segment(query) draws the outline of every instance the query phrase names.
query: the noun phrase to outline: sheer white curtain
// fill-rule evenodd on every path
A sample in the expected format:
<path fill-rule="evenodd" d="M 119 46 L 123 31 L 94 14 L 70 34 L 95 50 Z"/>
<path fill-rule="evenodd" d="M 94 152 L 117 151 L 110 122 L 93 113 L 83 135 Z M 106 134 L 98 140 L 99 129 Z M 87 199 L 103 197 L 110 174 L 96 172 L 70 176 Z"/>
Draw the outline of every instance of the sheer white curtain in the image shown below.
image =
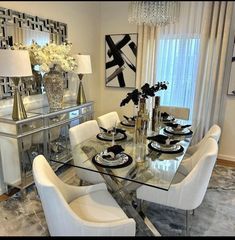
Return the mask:
<path fill-rule="evenodd" d="M 143 84 L 144 86 L 144 83 L 149 83 L 151 87 L 156 81 L 156 49 L 157 31 L 158 31 L 157 27 L 152 26 L 148 26 L 143 24 L 142 25 L 138 25 L 138 47 L 137 52 L 138 52 L 137 56 L 136 87 L 136 88 L 140 89 Z M 146 103 L 146 107 L 150 110 L 152 105 L 152 99 L 149 99 Z"/>
<path fill-rule="evenodd" d="M 198 67 L 199 53 L 200 41 L 201 25 L 204 2 L 181 2 L 179 20 L 175 24 L 171 24 L 161 28 L 157 37 L 158 38 L 157 45 L 157 81 L 165 81 L 169 82 L 167 91 L 163 91 L 158 93 L 161 98 L 161 105 L 184 107 L 190 108 L 190 120 L 192 117 L 192 113 L 194 100 L 195 88 Z"/>
<path fill-rule="evenodd" d="M 138 89 L 143 83 L 147 82 L 151 85 L 156 82 L 164 80 L 170 83 L 167 90 L 157 93 L 165 96 L 163 98 L 168 95 L 172 97 L 171 101 L 177 104 L 183 104 L 186 106 L 191 100 L 192 120 L 193 126 L 199 126 L 194 141 L 196 142 L 203 137 L 213 123 L 219 123 L 220 110 L 223 104 L 223 100 L 222 89 L 223 89 L 226 58 L 233 8 L 234 2 L 224 1 L 194 1 L 190 2 L 181 2 L 180 9 L 180 17 L 178 22 L 174 24 L 170 24 L 164 27 L 154 27 L 138 26 L 138 34 L 137 81 Z M 170 53 L 173 57 L 170 58 L 172 62 L 164 62 L 163 58 L 156 58 L 161 50 L 163 56 L 167 57 Z M 168 77 L 164 79 L 157 79 L 159 71 L 168 72 Z M 172 40 L 170 45 L 166 40 L 162 46 L 160 41 L 165 39 Z M 186 76 L 190 76 L 195 80 L 190 82 Z M 183 87 L 189 83 L 187 90 Z M 149 109 L 151 106 L 151 99 L 149 102 Z M 184 101 L 184 103 L 178 103 L 178 101 Z M 199 51 L 196 56 L 194 52 Z M 179 92 L 184 89 L 184 92 Z"/>
<path fill-rule="evenodd" d="M 225 72 L 226 57 L 232 16 L 233 6 L 234 3 L 225 1 L 221 2 L 216 1 L 214 2 L 205 2 L 205 5 L 203 9 L 201 41 L 199 66 L 196 87 L 196 93 L 194 101 L 193 124 L 195 126 L 199 125 L 196 137 L 194 140 L 196 142 L 203 137 L 213 123 L 220 124 L 219 119 L 221 108 L 223 104 L 222 92 Z"/>
<path fill-rule="evenodd" d="M 166 81 L 169 83 L 167 91 L 161 91 L 156 94 L 161 96 L 161 105 L 167 105 L 188 107 L 192 110 L 193 104 L 193 100 L 197 70 L 200 40 L 202 11 L 205 2 L 180 2 L 180 13 L 178 22 L 173 24 L 169 24 L 164 27 L 151 27 L 142 25 L 138 26 L 138 45 L 137 68 L 137 87 L 139 88 L 146 82 L 152 85 L 157 82 Z M 149 110 L 152 106 L 152 99 L 148 99 L 148 104 Z"/>

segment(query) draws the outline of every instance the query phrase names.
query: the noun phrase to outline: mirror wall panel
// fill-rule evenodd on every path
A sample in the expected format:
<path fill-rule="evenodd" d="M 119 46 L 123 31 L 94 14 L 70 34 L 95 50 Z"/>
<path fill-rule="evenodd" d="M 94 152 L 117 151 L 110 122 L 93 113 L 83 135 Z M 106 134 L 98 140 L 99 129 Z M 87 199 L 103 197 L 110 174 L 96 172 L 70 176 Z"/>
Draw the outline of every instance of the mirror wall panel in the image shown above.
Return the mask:
<path fill-rule="evenodd" d="M 21 43 L 25 45 L 30 45 L 33 40 L 40 45 L 45 45 L 46 43 L 53 42 L 57 44 L 61 44 L 67 40 L 67 24 L 48 19 L 46 19 L 17 11 L 0 7 L 0 48 L 7 48 L 15 43 Z M 22 95 L 31 95 L 40 94 L 44 92 L 44 87 L 39 75 L 35 73 L 33 77 L 27 78 L 22 79 L 19 87 Z M 0 77 L 0 99 L 12 98 L 13 94 L 12 84 L 10 79 L 6 78 Z M 65 78 L 64 89 L 68 88 L 68 74 L 64 72 L 64 80 Z M 36 66 L 34 70 L 37 70 Z"/>

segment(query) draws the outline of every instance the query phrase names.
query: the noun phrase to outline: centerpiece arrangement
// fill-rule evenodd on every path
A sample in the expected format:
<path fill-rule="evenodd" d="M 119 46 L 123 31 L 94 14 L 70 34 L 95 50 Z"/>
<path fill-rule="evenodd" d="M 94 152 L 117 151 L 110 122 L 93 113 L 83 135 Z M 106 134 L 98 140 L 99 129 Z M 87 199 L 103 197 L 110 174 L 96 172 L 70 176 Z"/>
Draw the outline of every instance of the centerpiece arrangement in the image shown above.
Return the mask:
<path fill-rule="evenodd" d="M 31 45 L 28 46 L 18 45 L 19 49 L 25 49 L 29 51 L 30 59 L 32 66 L 38 65 L 40 71 L 43 76 L 43 81 L 47 96 L 50 109 L 53 110 L 61 109 L 63 104 L 63 91 L 64 87 L 63 72 L 67 72 L 72 71 L 77 67 L 75 60 L 70 52 L 73 44 L 66 42 L 62 44 L 58 45 L 54 43 L 49 43 L 43 46 L 40 45 L 33 41 Z M 13 46 L 16 48 L 17 46 Z"/>
<path fill-rule="evenodd" d="M 155 122 L 156 113 L 155 112 L 156 108 L 158 107 L 160 102 L 160 98 L 159 96 L 155 96 L 157 91 L 166 90 L 167 88 L 167 83 L 165 82 L 159 82 L 150 87 L 149 83 L 145 83 L 141 88 L 141 90 L 135 89 L 131 92 L 129 94 L 128 92 L 126 97 L 121 101 L 120 106 L 124 106 L 130 102 L 131 100 L 134 104 L 134 105 L 138 106 L 138 112 L 135 125 L 135 131 L 136 141 L 142 141 L 142 136 L 145 135 L 148 127 L 149 120 L 149 116 L 148 112 L 146 108 L 146 100 L 150 97 L 155 97 L 155 106 L 153 110 L 152 119 L 152 124 L 154 129 L 156 127 L 155 126 L 153 122 Z"/>
<path fill-rule="evenodd" d="M 165 82 L 159 82 L 150 87 L 151 86 L 147 83 L 146 83 L 141 87 L 141 91 L 137 89 L 133 90 L 131 93 L 127 93 L 126 99 L 125 97 L 121 102 L 120 106 L 123 106 L 130 102 L 132 100 L 134 104 L 134 105 L 138 105 L 140 100 L 142 99 L 146 99 L 149 97 L 154 97 L 156 92 L 160 91 L 161 90 L 166 90 L 167 88 L 167 83 Z"/>

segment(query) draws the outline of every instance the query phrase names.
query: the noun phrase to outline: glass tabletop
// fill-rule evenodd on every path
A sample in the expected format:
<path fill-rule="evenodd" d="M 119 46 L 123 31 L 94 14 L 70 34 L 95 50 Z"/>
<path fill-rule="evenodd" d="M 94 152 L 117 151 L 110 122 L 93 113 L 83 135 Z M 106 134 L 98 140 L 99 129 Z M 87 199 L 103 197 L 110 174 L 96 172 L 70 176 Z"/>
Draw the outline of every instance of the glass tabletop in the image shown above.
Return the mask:
<path fill-rule="evenodd" d="M 93 137 L 75 146 L 72 152 L 75 167 L 79 167 L 84 169 L 114 176 L 118 178 L 123 184 L 127 184 L 129 182 L 133 182 L 167 190 L 168 190 L 180 164 L 194 135 L 195 129 L 191 129 L 191 134 L 172 134 L 167 131 L 167 127 L 165 126 L 158 132 L 148 131 L 146 136 L 141 144 L 136 142 L 134 138 L 134 131 L 121 127 L 126 130 L 126 138 L 117 137 L 115 143 L 106 140 L 104 134 L 102 139 L 102 134 Z M 180 141 L 171 148 L 159 146 L 158 143 L 152 140 L 148 140 L 146 137 L 158 135 L 157 134 L 169 136 L 171 140 L 178 140 Z M 114 159 L 111 160 L 107 159 L 107 148 L 111 147 L 113 144 L 121 146 L 124 150 Z"/>

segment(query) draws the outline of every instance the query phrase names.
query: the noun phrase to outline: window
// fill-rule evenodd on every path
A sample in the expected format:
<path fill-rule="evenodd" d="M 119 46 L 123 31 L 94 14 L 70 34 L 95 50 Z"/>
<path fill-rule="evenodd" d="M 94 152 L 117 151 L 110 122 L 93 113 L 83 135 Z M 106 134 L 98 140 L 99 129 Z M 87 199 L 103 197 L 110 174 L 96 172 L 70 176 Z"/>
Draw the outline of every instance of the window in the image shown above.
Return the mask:
<path fill-rule="evenodd" d="M 177 37 L 171 37 L 163 36 L 160 40 L 158 45 L 157 58 L 157 76 L 156 78 L 158 82 L 165 81 L 169 83 L 167 91 L 161 91 L 157 94 L 161 97 L 160 105 L 185 107 L 190 108 L 190 120 L 192 119 L 192 115 L 196 82 L 199 57 L 199 49 L 200 41 L 199 37 Z"/>

